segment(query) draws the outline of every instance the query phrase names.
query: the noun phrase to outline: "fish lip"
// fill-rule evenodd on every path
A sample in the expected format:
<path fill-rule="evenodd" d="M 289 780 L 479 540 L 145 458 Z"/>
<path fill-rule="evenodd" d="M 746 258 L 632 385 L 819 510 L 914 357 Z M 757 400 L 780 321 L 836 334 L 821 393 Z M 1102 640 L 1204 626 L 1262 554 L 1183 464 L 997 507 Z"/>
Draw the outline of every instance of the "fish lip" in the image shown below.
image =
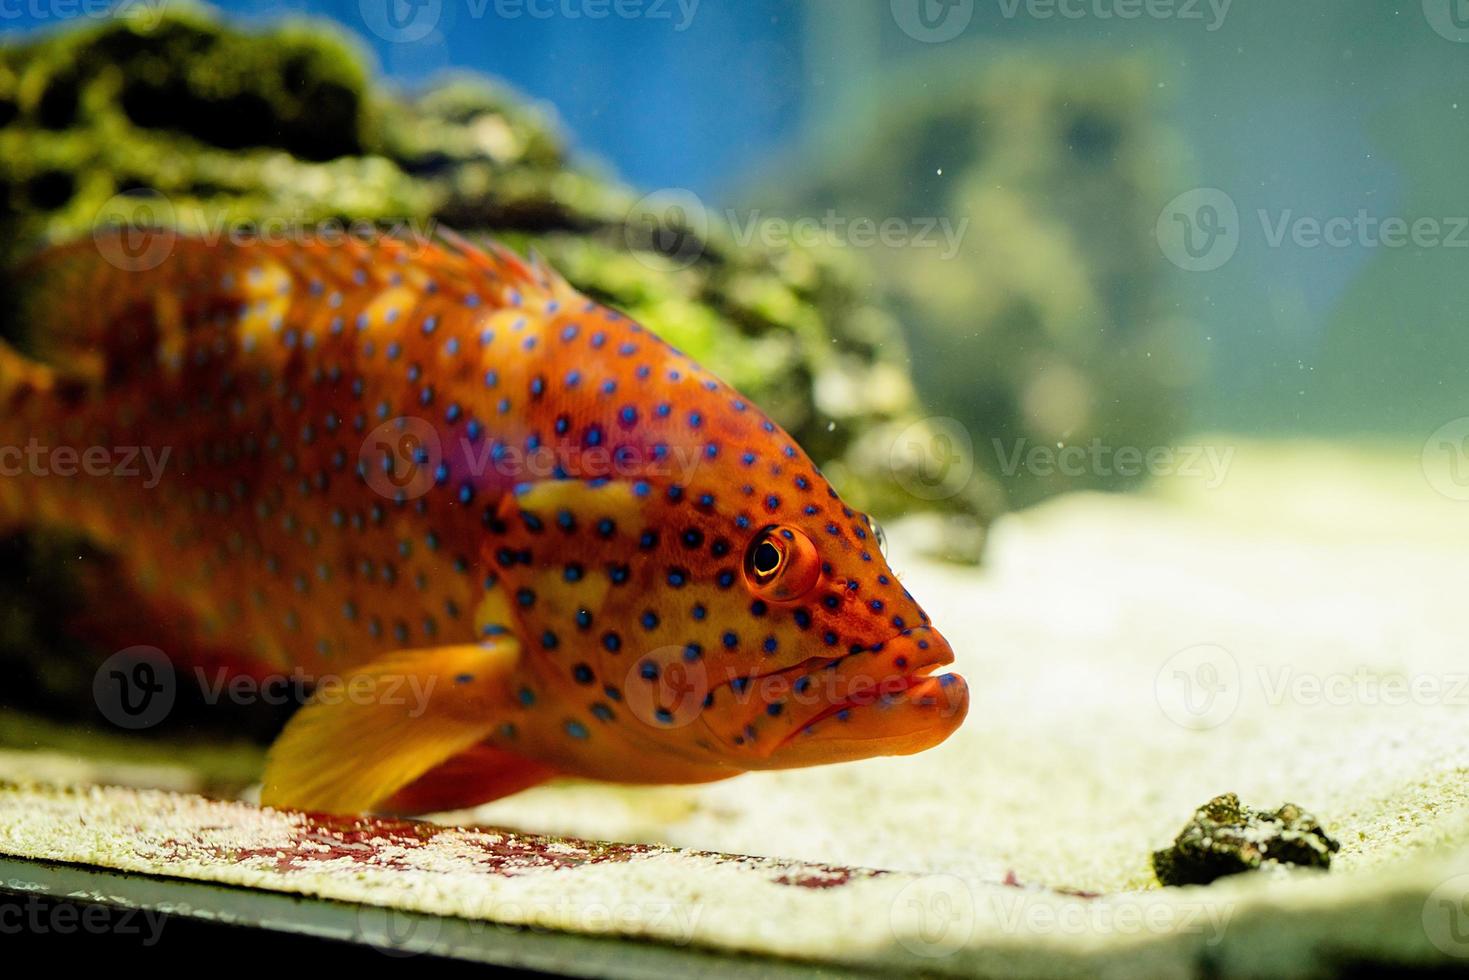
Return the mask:
<path fill-rule="evenodd" d="M 889 645 L 921 631 L 936 637 L 942 636 L 931 626 L 906 628 L 875 644 L 855 652 L 851 652 L 832 657 L 810 657 L 795 664 L 763 673 L 733 676 L 712 687 L 710 691 L 730 687 L 741 682 L 752 684 L 765 679 L 799 671 L 805 676 L 819 670 L 836 670 L 853 659 L 881 651 Z M 953 653 L 947 641 L 932 645 L 930 649 L 941 650 L 942 659 L 935 659 L 932 663 L 920 665 L 914 670 L 948 665 L 953 663 Z M 822 667 L 814 668 L 810 665 L 823 663 Z"/>
<path fill-rule="evenodd" d="M 909 662 L 902 669 L 904 673 L 892 676 L 897 681 L 881 689 L 831 702 L 795 726 L 771 748 L 771 755 L 778 753 L 813 726 L 834 716 L 844 710 L 854 711 L 872 707 L 882 702 L 895 703 L 906 698 L 909 693 L 927 682 L 940 680 L 933 674 L 937 669 L 953 664 L 955 659 L 952 648 L 932 626 L 903 630 L 888 639 L 859 653 L 848 654 L 834 661 L 825 669 L 840 672 L 842 665 L 857 657 L 880 652 L 888 646 L 922 631 L 928 639 L 937 638 L 939 642 L 930 642 L 927 650 L 921 650 L 916 641 L 911 646 L 912 651 L 921 654 L 917 658 L 905 657 Z M 936 690 L 946 685 L 939 681 Z"/>

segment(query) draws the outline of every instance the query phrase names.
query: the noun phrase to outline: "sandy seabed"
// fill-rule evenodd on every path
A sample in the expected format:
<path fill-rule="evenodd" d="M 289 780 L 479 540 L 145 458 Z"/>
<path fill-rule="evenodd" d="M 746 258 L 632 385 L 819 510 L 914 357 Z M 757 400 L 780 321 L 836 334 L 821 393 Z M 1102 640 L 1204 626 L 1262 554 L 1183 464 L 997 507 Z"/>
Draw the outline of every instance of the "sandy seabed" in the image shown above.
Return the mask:
<path fill-rule="evenodd" d="M 730 874 L 711 898 L 708 860 L 669 854 L 537 885 L 576 890 L 593 874 L 611 894 L 640 895 L 662 888 L 713 910 L 684 941 L 826 962 L 958 974 L 1235 976 L 1330 973 L 1359 962 L 1440 963 L 1469 959 L 1469 664 L 1463 630 L 1469 544 L 1469 494 L 1416 449 L 1373 451 L 1218 440 L 1233 450 L 1219 485 L 1177 476 L 1134 496 L 1074 495 L 1004 519 L 993 529 L 986 566 L 971 570 L 929 562 L 904 549 L 926 535 L 919 523 L 890 528 L 895 568 L 951 641 L 973 696 L 968 722 L 946 744 L 917 756 L 787 772 L 758 773 L 707 786 L 634 789 L 561 782 L 441 820 L 603 840 L 630 841 L 899 872 L 841 887 L 776 890 Z M 1149 869 L 1149 852 L 1167 844 L 1199 804 L 1226 791 L 1261 809 L 1293 801 L 1315 814 L 1341 845 L 1331 871 L 1243 875 L 1204 888 L 1158 889 Z M 455 914 L 454 896 L 415 907 Z M 365 902 L 398 901 L 388 891 L 348 895 Z M 1053 894 L 1051 888 L 1103 893 L 1095 900 Z M 0 769 L 34 776 L 13 755 Z M 1008 875 L 1031 889 L 1001 886 Z"/>

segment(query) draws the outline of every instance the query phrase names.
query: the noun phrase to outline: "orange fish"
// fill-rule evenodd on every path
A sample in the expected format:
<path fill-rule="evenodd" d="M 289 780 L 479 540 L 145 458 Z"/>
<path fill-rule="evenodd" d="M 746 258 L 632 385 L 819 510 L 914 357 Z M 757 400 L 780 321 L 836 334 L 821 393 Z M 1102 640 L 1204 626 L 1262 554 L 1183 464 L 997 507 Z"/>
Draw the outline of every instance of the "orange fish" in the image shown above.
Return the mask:
<path fill-rule="evenodd" d="M 699 783 L 743 773 L 917 752 L 941 742 L 963 721 L 969 694 L 960 676 L 936 672 L 953 652 L 884 561 L 878 526 L 844 504 L 793 439 L 728 386 L 627 317 L 587 299 L 539 262 L 456 239 L 298 244 L 165 240 L 165 257 L 134 261 L 121 231 L 44 252 L 25 269 L 24 320 L 35 338 L 36 358 L 0 351 L 1 444 L 35 454 L 0 486 L 0 520 L 79 532 L 117 560 L 131 644 L 141 621 L 173 658 L 221 657 L 257 675 L 301 671 L 316 687 L 269 752 L 263 802 L 316 810 L 417 812 L 478 804 L 563 774 L 626 783 Z M 116 447 L 135 447 L 139 478 L 100 473 Z M 61 476 L 60 462 L 90 455 L 99 473 Z"/>

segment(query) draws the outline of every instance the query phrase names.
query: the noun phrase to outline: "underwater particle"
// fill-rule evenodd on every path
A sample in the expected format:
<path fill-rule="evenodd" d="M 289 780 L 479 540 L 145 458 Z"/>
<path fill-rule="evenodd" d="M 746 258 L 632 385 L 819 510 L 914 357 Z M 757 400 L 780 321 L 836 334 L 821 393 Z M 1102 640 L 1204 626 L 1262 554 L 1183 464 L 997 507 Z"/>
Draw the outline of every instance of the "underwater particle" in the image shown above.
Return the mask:
<path fill-rule="evenodd" d="M 1159 883 L 1172 886 L 1208 884 L 1221 877 L 1249 871 L 1290 866 L 1329 870 L 1332 855 L 1339 850 L 1339 842 L 1327 835 L 1316 818 L 1295 804 L 1287 803 L 1274 812 L 1244 808 L 1236 794 L 1228 793 L 1216 797 L 1197 810 L 1169 848 L 1154 852 L 1151 863 Z"/>

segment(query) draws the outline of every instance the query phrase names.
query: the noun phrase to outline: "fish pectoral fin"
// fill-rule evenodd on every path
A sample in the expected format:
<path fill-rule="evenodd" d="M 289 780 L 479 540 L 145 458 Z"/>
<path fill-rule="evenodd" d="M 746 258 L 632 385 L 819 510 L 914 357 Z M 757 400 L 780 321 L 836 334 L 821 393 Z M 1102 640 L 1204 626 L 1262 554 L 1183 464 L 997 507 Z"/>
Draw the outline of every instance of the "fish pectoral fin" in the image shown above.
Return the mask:
<path fill-rule="evenodd" d="M 556 770 L 530 759 L 490 745 L 479 744 L 455 756 L 421 776 L 398 791 L 381 806 L 382 811 L 398 815 L 413 815 L 469 808 L 498 799 L 542 783 L 558 775 Z"/>
<path fill-rule="evenodd" d="M 261 795 L 262 805 L 336 813 L 353 813 L 371 810 L 420 777 L 484 740 L 510 711 L 510 677 L 519 658 L 520 645 L 508 635 L 489 643 L 392 652 L 318 686 L 307 703 L 290 721 L 269 751 Z"/>

